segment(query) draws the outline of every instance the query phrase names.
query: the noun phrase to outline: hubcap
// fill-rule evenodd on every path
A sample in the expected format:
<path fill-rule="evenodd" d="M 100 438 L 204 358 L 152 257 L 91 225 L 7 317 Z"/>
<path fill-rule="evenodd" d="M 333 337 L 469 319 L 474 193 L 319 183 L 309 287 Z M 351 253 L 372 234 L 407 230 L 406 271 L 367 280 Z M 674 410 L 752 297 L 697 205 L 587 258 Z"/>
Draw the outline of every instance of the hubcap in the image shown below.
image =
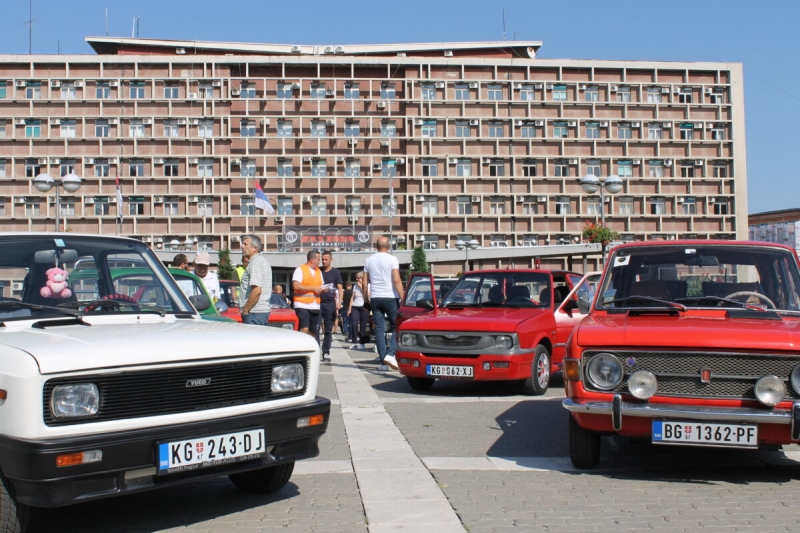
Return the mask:
<path fill-rule="evenodd" d="M 549 379 L 549 366 L 547 363 L 548 358 L 544 356 L 538 357 L 537 366 L 537 372 L 538 382 L 539 386 L 543 388 L 548 385 Z"/>

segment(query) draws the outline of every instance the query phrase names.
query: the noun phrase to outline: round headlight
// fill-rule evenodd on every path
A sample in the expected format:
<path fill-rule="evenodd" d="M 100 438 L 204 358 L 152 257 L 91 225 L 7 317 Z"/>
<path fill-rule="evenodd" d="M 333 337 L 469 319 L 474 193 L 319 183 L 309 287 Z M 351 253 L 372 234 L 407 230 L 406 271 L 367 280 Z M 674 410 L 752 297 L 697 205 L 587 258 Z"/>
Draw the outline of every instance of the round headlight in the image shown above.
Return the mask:
<path fill-rule="evenodd" d="M 759 402 L 768 406 L 774 406 L 781 402 L 785 396 L 786 391 L 785 385 L 781 379 L 775 376 L 764 376 L 757 381 L 754 388 L 755 395 Z"/>
<path fill-rule="evenodd" d="M 587 377 L 591 384 L 601 390 L 609 390 L 613 389 L 620 384 L 623 378 L 623 372 L 622 365 L 616 357 L 607 353 L 603 353 L 591 358 L 587 366 Z"/>
<path fill-rule="evenodd" d="M 495 347 L 497 348 L 506 349 L 510 350 L 513 346 L 513 337 L 506 335 L 499 335 L 495 337 Z"/>
<path fill-rule="evenodd" d="M 401 344 L 406 346 L 410 346 L 417 345 L 417 335 L 413 333 L 403 333 L 400 340 Z"/>
<path fill-rule="evenodd" d="M 57 418 L 78 417 L 90 416 L 98 413 L 100 400 L 98 387 L 94 384 L 59 385 L 53 388 L 50 405 L 53 416 Z"/>
<path fill-rule="evenodd" d="M 633 373 L 628 379 L 628 388 L 631 394 L 637 399 L 644 400 L 651 398 L 655 393 L 657 389 L 657 379 L 655 375 L 648 371 L 641 370 Z"/>
<path fill-rule="evenodd" d="M 792 388 L 796 393 L 800 394 L 800 363 L 794 367 L 794 368 L 790 376 L 790 380 Z"/>

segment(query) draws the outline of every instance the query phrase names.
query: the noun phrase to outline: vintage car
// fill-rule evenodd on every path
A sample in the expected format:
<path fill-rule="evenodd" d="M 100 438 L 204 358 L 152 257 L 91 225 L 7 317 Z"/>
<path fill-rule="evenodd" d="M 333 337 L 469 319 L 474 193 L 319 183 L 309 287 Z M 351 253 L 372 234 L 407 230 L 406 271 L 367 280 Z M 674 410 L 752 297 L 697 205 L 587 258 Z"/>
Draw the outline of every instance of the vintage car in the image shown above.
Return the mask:
<path fill-rule="evenodd" d="M 331 402 L 316 396 L 320 354 L 314 339 L 292 331 L 202 320 L 197 312 L 211 305 L 206 294 L 187 298 L 153 252 L 141 241 L 118 237 L 64 233 L 0 233 L 0 383 L 0 532 L 24 531 L 32 507 L 52 507 L 159 488 L 226 475 L 242 490 L 265 492 L 277 491 L 289 481 L 295 461 L 319 455 L 318 441 L 327 428 Z M 119 274 L 126 268 L 137 273 L 128 277 Z"/>
<path fill-rule="evenodd" d="M 292 330 L 299 331 L 299 320 L 295 312 L 281 295 L 272 292 L 270 299 L 270 303 L 272 308 L 269 319 L 269 325 L 275 327 Z M 232 319 L 238 322 L 242 322 L 241 313 L 239 309 L 239 300 L 240 286 L 239 282 L 232 281 L 220 280 L 220 287 L 222 296 L 217 303 L 217 308 L 222 316 Z"/>
<path fill-rule="evenodd" d="M 577 468 L 593 468 L 600 459 L 600 436 L 614 434 L 649 440 L 655 444 L 748 448 L 789 444 L 800 440 L 800 275 L 795 250 L 778 244 L 729 241 L 659 241 L 621 245 L 611 252 L 591 310 L 570 336 L 563 372 L 567 399 L 562 403 L 569 412 L 570 455 Z"/>
<path fill-rule="evenodd" d="M 411 388 L 415 390 L 427 390 L 439 379 L 482 380 L 516 380 L 521 384 L 523 393 L 534 395 L 543 394 L 549 386 L 551 374 L 560 370 L 567 337 L 582 315 L 576 312 L 556 310 L 583 276 L 574 272 L 544 270 L 506 269 L 474 271 L 464 274 L 449 291 L 440 303 L 436 300 L 432 277 L 428 274 L 413 274 L 428 279 L 428 291 L 434 298 L 418 300 L 417 306 L 430 311 L 402 322 L 398 331 L 397 359 L 400 373 L 405 375 Z"/>

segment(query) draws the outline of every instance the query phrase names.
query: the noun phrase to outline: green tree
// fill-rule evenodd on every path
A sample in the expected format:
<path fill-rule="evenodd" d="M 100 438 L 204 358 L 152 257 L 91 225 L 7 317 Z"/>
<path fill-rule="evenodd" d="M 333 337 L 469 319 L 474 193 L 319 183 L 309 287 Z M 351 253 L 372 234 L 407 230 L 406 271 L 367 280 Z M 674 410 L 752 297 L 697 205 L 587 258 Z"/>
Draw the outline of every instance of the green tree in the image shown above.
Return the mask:
<path fill-rule="evenodd" d="M 218 279 L 225 280 L 231 279 L 235 271 L 230 259 L 230 250 L 228 247 L 224 247 L 219 251 L 218 258 Z"/>
<path fill-rule="evenodd" d="M 422 246 L 418 246 L 413 249 L 412 260 L 411 264 L 407 273 L 408 277 L 409 276 L 414 273 L 419 272 L 430 272 L 430 267 L 427 261 L 425 252 Z"/>

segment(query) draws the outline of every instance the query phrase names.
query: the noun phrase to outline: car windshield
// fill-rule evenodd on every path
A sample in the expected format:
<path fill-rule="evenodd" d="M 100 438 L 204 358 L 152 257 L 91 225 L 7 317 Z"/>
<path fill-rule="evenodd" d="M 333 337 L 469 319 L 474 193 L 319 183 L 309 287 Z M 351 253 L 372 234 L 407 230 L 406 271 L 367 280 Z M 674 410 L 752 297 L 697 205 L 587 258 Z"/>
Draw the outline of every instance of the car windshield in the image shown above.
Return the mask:
<path fill-rule="evenodd" d="M 43 235 L 0 235 L 0 322 L 36 318 L 82 316 L 92 313 L 101 314 L 136 313 L 150 312 L 161 314 L 172 313 L 195 314 L 194 310 L 161 264 L 146 245 L 133 240 L 105 238 L 94 236 Z"/>
<path fill-rule="evenodd" d="M 549 274 L 539 272 L 525 272 L 484 271 L 464 274 L 449 291 L 441 304 L 442 307 L 549 307 L 551 298 L 550 293 L 552 289 Z"/>
<path fill-rule="evenodd" d="M 732 308 L 755 310 L 773 310 L 797 313 L 800 309 L 800 279 L 797 261 L 789 249 L 776 246 L 749 245 L 744 243 L 676 243 L 663 245 L 624 247 L 618 248 L 611 256 L 596 305 L 601 309 L 656 307 L 677 309 L 700 308 Z"/>

